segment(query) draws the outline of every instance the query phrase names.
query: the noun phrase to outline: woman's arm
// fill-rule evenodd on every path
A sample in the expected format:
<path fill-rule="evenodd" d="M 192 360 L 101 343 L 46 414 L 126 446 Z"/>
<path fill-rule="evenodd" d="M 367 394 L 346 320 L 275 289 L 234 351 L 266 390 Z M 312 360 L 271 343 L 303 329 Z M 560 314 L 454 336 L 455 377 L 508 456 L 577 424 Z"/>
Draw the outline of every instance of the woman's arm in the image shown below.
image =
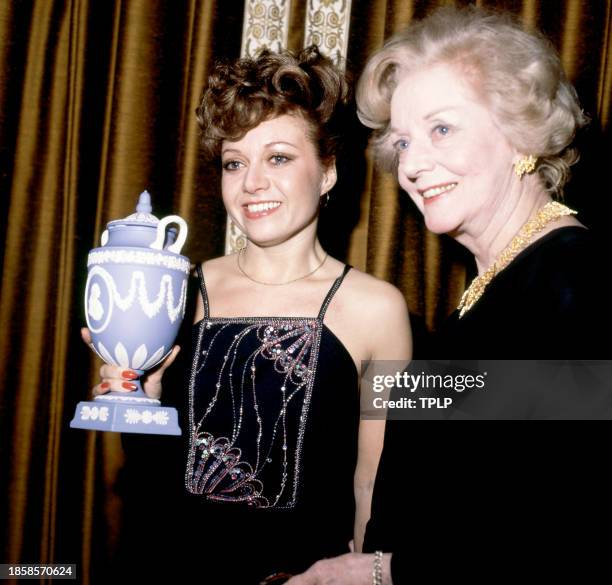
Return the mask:
<path fill-rule="evenodd" d="M 357 553 L 362 551 L 366 525 L 370 517 L 373 488 L 379 459 L 381 454 L 385 425 L 385 420 L 361 420 L 359 427 L 358 452 L 358 461 L 354 477 L 354 491 L 356 507 L 354 527 L 354 546 Z"/>
<path fill-rule="evenodd" d="M 408 312 L 403 295 L 394 287 L 386 283 L 377 283 L 376 297 L 366 304 L 372 309 L 368 313 L 363 334 L 367 336 L 368 352 L 372 360 L 392 360 L 407 364 L 412 355 L 412 340 Z M 370 517 L 374 482 L 383 444 L 385 425 L 384 412 L 381 412 L 381 420 L 361 420 L 359 426 L 358 449 L 358 459 L 354 477 L 354 489 L 356 508 L 354 531 L 355 551 L 361 553 L 366 525 Z M 364 314 L 363 305 L 360 309 Z"/>
<path fill-rule="evenodd" d="M 287 585 L 344 585 L 348 584 L 355 585 L 371 585 L 373 581 L 374 554 L 366 554 L 350 553 L 341 556 L 316 562 L 306 572 L 294 577 L 287 581 Z M 382 559 L 382 585 L 393 585 L 391 574 L 391 554 L 383 554 Z"/>

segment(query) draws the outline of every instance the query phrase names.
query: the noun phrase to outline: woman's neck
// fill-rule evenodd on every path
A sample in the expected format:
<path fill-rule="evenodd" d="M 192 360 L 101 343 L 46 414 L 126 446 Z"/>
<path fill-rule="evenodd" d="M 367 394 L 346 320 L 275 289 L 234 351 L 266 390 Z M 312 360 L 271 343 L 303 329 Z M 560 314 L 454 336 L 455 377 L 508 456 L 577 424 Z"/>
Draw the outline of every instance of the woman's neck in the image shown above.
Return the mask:
<path fill-rule="evenodd" d="M 486 271 L 495 261 L 529 219 L 533 217 L 544 205 L 552 200 L 550 196 L 540 185 L 536 177 L 529 177 L 530 181 L 526 181 L 518 186 L 515 193 L 509 193 L 507 197 L 502 198 L 496 206 L 483 214 L 481 223 L 471 233 L 467 230 L 454 238 L 471 251 L 475 258 L 479 275 Z M 553 224 L 533 237 L 534 241 L 556 226 Z"/>
<path fill-rule="evenodd" d="M 251 279 L 264 283 L 279 284 L 302 278 L 317 269 L 326 260 L 326 253 L 317 239 L 307 238 L 294 238 L 281 244 L 272 246 L 260 246 L 250 241 L 246 248 L 239 253 L 238 266 L 243 274 Z"/>

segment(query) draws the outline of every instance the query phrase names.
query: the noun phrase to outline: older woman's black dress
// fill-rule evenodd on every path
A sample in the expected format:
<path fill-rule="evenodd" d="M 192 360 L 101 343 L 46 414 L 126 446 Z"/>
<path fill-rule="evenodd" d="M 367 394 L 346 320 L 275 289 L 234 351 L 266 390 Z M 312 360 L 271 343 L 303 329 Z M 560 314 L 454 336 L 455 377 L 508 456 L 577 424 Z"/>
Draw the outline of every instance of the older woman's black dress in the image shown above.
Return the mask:
<path fill-rule="evenodd" d="M 550 232 L 522 251 L 510 265 L 493 279 L 478 302 L 461 319 L 457 310 L 448 319 L 430 349 L 428 358 L 459 359 L 607 359 L 612 355 L 609 343 L 601 343 L 602 337 L 608 336 L 604 326 L 610 323 L 610 304 L 612 300 L 607 284 L 607 254 L 602 244 L 597 242 L 588 230 L 578 226 L 560 228 Z"/>
<path fill-rule="evenodd" d="M 462 429 L 419 424 L 414 421 L 389 421 L 374 491 L 372 516 L 367 528 L 365 549 L 392 551 L 393 585 L 407 584 L 423 573 L 433 579 L 466 577 L 477 582 L 503 580 L 518 582 L 534 579 L 579 578 L 582 583 L 608 557 L 600 530 L 612 523 L 612 483 L 608 472 L 609 440 L 598 435 L 599 426 L 563 428 L 534 428 L 524 426 L 508 428 L 482 423 Z M 611 358 L 609 298 L 603 276 L 602 251 L 588 231 L 578 226 L 557 229 L 533 243 L 493 280 L 477 304 L 459 320 L 458 311 L 451 316 L 425 357 L 445 360 L 516 359 L 604 359 Z M 501 398 L 506 406 L 501 413 L 490 388 L 486 394 L 471 394 L 454 409 L 438 413 L 437 418 L 449 420 L 471 418 L 465 413 L 478 412 L 478 418 L 534 419 L 555 418 L 612 418 L 612 382 L 586 388 L 577 396 L 567 396 L 562 404 L 552 394 L 549 402 L 517 387 L 515 395 Z"/>

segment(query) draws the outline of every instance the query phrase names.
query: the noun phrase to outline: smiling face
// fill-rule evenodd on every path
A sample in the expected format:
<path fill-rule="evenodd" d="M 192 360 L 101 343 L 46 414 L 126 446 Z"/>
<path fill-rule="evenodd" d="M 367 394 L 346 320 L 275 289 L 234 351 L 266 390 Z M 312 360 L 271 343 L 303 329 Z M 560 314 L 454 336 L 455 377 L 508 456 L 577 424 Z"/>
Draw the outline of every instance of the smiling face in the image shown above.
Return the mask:
<path fill-rule="evenodd" d="M 263 122 L 248 132 L 241 140 L 234 142 L 224 141 L 221 154 L 223 199 L 227 212 L 252 242 L 264 246 L 276 245 L 293 237 L 307 229 L 316 235 L 316 222 L 318 215 L 320 196 L 332 188 L 336 181 L 335 165 L 325 169 L 319 159 L 315 146 L 310 138 L 307 122 L 299 115 L 282 115 Z"/>
<path fill-rule="evenodd" d="M 399 157 L 398 176 L 400 185 L 410 196 L 423 214 L 428 229 L 436 233 L 448 233 L 456 238 L 466 234 L 470 237 L 478 237 L 487 227 L 496 213 L 515 194 L 512 166 L 518 155 L 496 124 L 489 110 L 457 68 L 442 64 L 415 71 L 401 79 L 393 94 L 391 104 L 390 138 Z"/>

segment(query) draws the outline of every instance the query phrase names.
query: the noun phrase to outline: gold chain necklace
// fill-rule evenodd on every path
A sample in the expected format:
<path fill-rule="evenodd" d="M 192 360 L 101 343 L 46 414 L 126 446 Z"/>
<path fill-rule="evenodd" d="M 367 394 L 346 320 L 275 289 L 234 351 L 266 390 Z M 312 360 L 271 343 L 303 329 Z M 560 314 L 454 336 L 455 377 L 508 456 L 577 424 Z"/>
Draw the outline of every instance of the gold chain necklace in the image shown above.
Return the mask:
<path fill-rule="evenodd" d="M 315 269 L 308 273 L 304 275 L 294 279 L 285 282 L 277 283 L 272 283 L 260 281 L 253 278 L 245 272 L 240 263 L 240 258 L 245 248 L 241 248 L 237 255 L 237 264 L 238 268 L 243 275 L 250 280 L 255 283 L 267 286 L 281 286 L 289 284 L 306 278 L 310 276 L 320 269 L 326 261 L 328 256 L 327 252 L 319 265 Z"/>
<path fill-rule="evenodd" d="M 539 232 L 548 224 L 565 216 L 576 214 L 577 212 L 555 201 L 551 201 L 539 210 L 534 217 L 525 223 L 518 233 L 500 254 L 495 262 L 481 275 L 476 277 L 464 293 L 458 306 L 460 311 L 459 318 L 472 308 L 482 295 L 493 278 L 502 270 L 523 250 L 530 244 L 533 236 Z"/>

